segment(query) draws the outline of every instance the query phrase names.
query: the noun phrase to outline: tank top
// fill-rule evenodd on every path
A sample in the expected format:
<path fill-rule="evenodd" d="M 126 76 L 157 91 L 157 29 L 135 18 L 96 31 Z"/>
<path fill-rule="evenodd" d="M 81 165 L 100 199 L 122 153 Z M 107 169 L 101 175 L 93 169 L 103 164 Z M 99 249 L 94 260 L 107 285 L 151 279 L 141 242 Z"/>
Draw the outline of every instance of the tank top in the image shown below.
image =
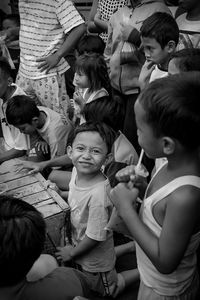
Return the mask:
<path fill-rule="evenodd" d="M 153 289 L 157 293 L 161 295 L 170 296 L 179 295 L 185 291 L 190 285 L 194 277 L 196 270 L 196 251 L 198 247 L 200 240 L 200 232 L 198 232 L 192 235 L 187 248 L 183 257 L 179 265 L 175 271 L 169 274 L 163 274 L 158 271 L 144 252 L 139 246 L 140 245 L 136 244 L 136 251 L 139 273 L 140 271 L 140 276 L 145 285 Z M 175 179 L 159 189 L 147 198 L 145 197 L 141 208 L 140 215 L 141 219 L 152 232 L 158 237 L 159 237 L 161 233 L 162 227 L 158 224 L 153 215 L 153 207 L 160 201 L 172 193 L 177 189 L 182 186 L 187 185 L 191 185 L 200 188 L 200 177 L 190 175 L 188 176 L 182 176 Z M 154 174 L 153 179 L 155 176 L 163 166 Z M 152 180 L 151 179 L 149 186 L 151 184 Z"/>

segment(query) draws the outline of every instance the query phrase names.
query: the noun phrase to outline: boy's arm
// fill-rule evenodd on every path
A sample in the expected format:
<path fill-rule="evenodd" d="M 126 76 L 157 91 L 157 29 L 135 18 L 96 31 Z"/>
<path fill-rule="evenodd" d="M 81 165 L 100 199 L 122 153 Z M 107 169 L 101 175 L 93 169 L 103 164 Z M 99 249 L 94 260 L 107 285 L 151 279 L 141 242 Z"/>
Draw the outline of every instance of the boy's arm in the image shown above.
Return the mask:
<path fill-rule="evenodd" d="M 110 20 L 108 23 L 108 37 L 105 48 L 104 53 L 104 58 L 108 69 L 108 73 L 109 73 L 110 67 L 110 59 L 112 55 L 113 39 L 113 27 L 111 22 L 112 20 L 112 16 Z"/>
<path fill-rule="evenodd" d="M 94 18 L 97 12 L 98 2 L 98 0 L 93 0 L 92 7 L 90 11 L 90 12 L 87 25 L 87 30 L 91 33 L 101 33 L 101 32 L 100 28 L 97 27 L 94 22 Z"/>
<path fill-rule="evenodd" d="M 18 150 L 13 148 L 9 150 L 8 150 L 1 154 L 0 155 L 0 163 L 4 163 L 2 162 L 15 158 L 20 157 L 24 155 L 25 155 L 26 151 L 24 150 Z"/>
<path fill-rule="evenodd" d="M 88 253 L 99 244 L 99 241 L 94 240 L 90 238 L 89 238 L 86 234 L 84 238 L 76 247 L 75 246 L 72 250 L 70 254 L 72 259 L 76 258 L 77 257 L 85 254 L 85 253 L 89 254 Z"/>
<path fill-rule="evenodd" d="M 172 193 L 173 197 L 170 197 L 167 201 L 167 205 L 164 217 L 164 221 L 162 225 L 162 229 L 160 237 L 158 237 L 142 222 L 133 206 L 133 202 L 135 202 L 138 195 L 138 190 L 134 188 L 131 190 L 127 189 L 126 184 L 121 183 L 112 190 L 111 194 L 113 203 L 116 207 L 120 216 L 122 217 L 133 237 L 146 254 L 160 273 L 168 274 L 174 271 L 180 263 L 199 217 L 199 211 L 200 207 L 199 198 L 199 190 L 195 188 L 181 188 L 181 191 Z"/>

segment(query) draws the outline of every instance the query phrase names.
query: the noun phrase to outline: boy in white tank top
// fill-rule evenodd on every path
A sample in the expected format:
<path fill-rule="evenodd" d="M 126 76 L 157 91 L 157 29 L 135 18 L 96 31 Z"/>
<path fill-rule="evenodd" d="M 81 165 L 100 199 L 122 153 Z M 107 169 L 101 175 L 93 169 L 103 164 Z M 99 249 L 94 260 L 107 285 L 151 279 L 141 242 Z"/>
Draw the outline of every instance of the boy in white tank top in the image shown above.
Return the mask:
<path fill-rule="evenodd" d="M 200 131 L 200 105 L 198 97 L 200 93 L 200 74 L 195 72 L 175 75 L 152 82 L 147 89 L 142 92 L 135 105 L 135 112 L 138 131 L 138 142 L 148 156 L 153 159 L 165 156 L 168 160 L 157 172 L 148 185 L 140 211 L 139 216 L 134 207 L 139 191 L 136 187 L 137 179 L 134 175 L 134 167 L 132 166 L 118 172 L 117 177 L 120 182 L 111 192 L 112 201 L 136 242 L 138 267 L 141 281 L 138 297 L 139 300 L 196 299 L 199 284 L 197 270 L 196 252 L 200 239 L 200 161 L 199 152 L 200 140 L 193 134 Z M 126 184 L 130 181 L 130 174 L 135 187 Z"/>

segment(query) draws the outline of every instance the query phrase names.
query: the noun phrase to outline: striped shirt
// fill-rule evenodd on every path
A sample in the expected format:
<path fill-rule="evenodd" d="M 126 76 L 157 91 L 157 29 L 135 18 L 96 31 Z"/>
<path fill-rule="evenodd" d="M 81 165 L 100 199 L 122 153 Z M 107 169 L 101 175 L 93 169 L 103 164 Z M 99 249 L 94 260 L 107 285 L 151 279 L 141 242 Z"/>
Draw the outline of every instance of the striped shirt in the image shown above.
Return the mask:
<path fill-rule="evenodd" d="M 47 75 L 44 70 L 42 73 L 38 68 L 38 63 L 35 59 L 52 54 L 58 50 L 63 44 L 67 34 L 74 28 L 85 22 L 84 21 L 70 0 L 19 0 L 20 24 L 20 63 L 19 74 L 31 79 L 37 79 L 52 75 L 64 73 L 70 67 L 64 58 L 61 59 L 57 66 L 51 69 Z"/>

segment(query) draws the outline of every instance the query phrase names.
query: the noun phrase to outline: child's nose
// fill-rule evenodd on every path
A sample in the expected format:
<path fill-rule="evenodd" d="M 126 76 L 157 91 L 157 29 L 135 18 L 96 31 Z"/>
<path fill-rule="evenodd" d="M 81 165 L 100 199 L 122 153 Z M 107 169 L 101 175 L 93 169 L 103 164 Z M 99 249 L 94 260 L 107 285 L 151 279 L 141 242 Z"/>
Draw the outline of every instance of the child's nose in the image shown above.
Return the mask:
<path fill-rule="evenodd" d="M 89 159 L 91 156 L 91 154 L 89 150 L 85 150 L 87 151 L 84 151 L 83 156 L 84 158 Z"/>

